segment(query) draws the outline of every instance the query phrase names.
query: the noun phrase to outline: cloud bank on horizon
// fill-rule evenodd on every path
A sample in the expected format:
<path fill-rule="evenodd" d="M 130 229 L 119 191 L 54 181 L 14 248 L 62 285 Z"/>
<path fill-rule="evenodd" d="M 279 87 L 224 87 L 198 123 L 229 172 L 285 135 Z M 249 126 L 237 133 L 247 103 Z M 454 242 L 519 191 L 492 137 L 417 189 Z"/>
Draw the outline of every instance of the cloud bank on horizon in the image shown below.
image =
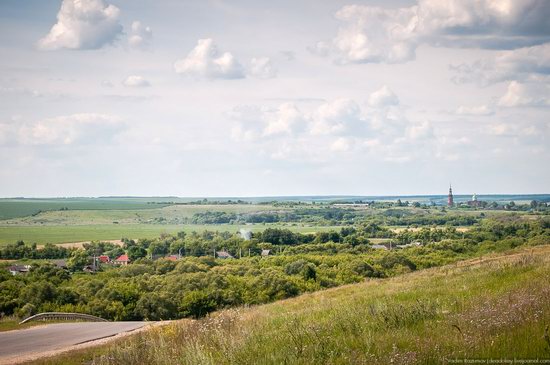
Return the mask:
<path fill-rule="evenodd" d="M 0 3 L 0 45 L 4 56 L 0 61 L 0 150 L 3 157 L 0 167 L 0 196 L 140 195 L 229 196 L 320 194 L 423 194 L 443 192 L 449 180 L 464 193 L 548 192 L 550 118 L 550 2 L 543 0 L 432 0 L 402 1 L 320 2 L 282 1 L 272 5 L 244 0 L 226 2 L 192 1 L 180 3 L 158 1 L 154 7 L 142 1 L 128 3 L 114 0 L 32 0 L 26 4 L 10 0 Z"/>

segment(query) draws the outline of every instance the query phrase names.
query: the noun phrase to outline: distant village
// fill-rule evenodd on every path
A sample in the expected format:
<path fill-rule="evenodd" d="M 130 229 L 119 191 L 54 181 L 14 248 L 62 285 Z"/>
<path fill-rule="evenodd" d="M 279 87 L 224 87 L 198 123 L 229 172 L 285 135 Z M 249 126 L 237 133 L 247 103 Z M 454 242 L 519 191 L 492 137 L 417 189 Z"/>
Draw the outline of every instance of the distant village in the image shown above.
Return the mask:
<path fill-rule="evenodd" d="M 113 267 L 125 266 L 131 264 L 132 261 L 127 254 L 123 254 L 112 260 L 108 255 L 100 255 L 95 257 L 91 257 L 89 261 L 93 263 L 82 267 L 82 272 L 93 273 L 99 270 L 102 266 Z M 29 264 L 16 264 L 8 267 L 8 271 L 13 275 L 27 274 L 33 266 Z M 149 259 L 155 260 L 162 259 L 170 261 L 177 261 L 181 259 L 182 255 L 176 254 L 178 255 L 169 255 L 165 256 L 157 255 L 150 256 Z M 220 251 L 213 251 L 214 258 L 221 259 L 234 259 L 235 257 L 225 250 Z M 51 259 L 50 262 L 58 268 L 63 269 L 68 269 L 69 267 L 66 259 Z M 271 255 L 272 250 L 266 249 L 261 250 L 261 257 L 266 257 Z"/>
<path fill-rule="evenodd" d="M 329 205 L 335 208 L 363 208 L 367 209 L 401 207 L 427 208 L 439 206 L 443 211 L 445 208 L 458 209 L 510 210 L 515 211 L 547 211 L 550 207 L 550 202 L 545 202 L 533 200 L 523 204 L 517 204 L 513 201 L 505 203 L 485 200 L 479 200 L 477 194 L 473 194 L 469 200 L 456 202 L 451 184 L 449 188 L 445 207 L 441 207 L 441 201 L 437 204 L 433 201 L 427 204 L 416 201 L 402 201 L 398 199 L 394 201 L 377 201 L 333 202 Z M 104 268 L 125 266 L 132 263 L 130 250 L 123 251 L 121 247 L 117 247 L 119 253 L 112 257 L 107 255 L 89 256 L 85 257 L 79 267 L 79 271 L 90 273 L 96 272 Z M 422 245 L 421 242 L 414 241 L 406 244 L 394 245 L 390 243 L 380 244 L 371 244 L 370 248 L 378 250 L 390 250 Z M 210 257 L 218 259 L 231 259 L 243 257 L 241 250 L 235 256 L 224 249 L 222 250 L 213 250 Z M 7 268 L 12 275 L 19 275 L 28 273 L 33 267 L 29 264 L 15 264 Z M 181 249 L 179 254 L 163 255 L 148 255 L 144 258 L 152 260 L 163 259 L 169 261 L 177 261 L 182 258 Z M 68 259 L 49 259 L 50 262 L 60 269 L 69 269 Z M 261 249 L 260 257 L 267 257 L 274 253 L 269 249 Z M 245 240 L 250 239 L 250 231 L 241 230 L 241 234 Z M 132 244 L 137 243 L 129 239 Z M 243 236 L 243 231 L 248 233 Z"/>

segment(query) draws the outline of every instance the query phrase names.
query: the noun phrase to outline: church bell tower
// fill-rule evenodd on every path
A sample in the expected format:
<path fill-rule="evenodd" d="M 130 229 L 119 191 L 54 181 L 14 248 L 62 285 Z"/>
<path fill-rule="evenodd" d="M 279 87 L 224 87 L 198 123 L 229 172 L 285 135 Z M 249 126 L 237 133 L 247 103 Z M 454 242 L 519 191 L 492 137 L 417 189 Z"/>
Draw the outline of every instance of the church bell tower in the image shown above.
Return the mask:
<path fill-rule="evenodd" d="M 446 204 L 450 207 L 452 207 L 454 204 L 454 200 L 452 191 L 452 187 L 451 184 L 449 188 L 448 199 L 448 204 Z"/>

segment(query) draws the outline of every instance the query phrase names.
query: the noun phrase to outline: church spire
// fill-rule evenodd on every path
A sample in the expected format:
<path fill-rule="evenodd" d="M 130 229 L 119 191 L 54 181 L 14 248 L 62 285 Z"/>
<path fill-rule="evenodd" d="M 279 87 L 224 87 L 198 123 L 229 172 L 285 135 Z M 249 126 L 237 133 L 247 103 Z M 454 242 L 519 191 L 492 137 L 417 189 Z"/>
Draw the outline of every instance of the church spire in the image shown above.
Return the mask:
<path fill-rule="evenodd" d="M 452 189 L 452 185 L 450 183 L 449 187 L 448 200 L 448 206 L 451 207 L 454 205 L 454 201 Z"/>

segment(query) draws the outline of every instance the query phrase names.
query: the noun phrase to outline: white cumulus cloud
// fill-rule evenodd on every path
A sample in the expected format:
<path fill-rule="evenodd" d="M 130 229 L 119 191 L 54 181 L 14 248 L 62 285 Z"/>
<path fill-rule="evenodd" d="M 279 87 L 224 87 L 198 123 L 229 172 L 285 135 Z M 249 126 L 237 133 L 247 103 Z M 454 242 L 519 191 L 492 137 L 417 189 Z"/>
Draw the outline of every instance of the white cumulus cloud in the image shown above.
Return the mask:
<path fill-rule="evenodd" d="M 146 87 L 150 86 L 150 82 L 145 79 L 141 76 L 135 75 L 130 75 L 132 76 L 128 76 L 123 82 L 123 85 L 129 87 Z"/>
<path fill-rule="evenodd" d="M 382 100 L 363 110 L 353 99 L 339 98 L 328 101 L 316 106 L 308 105 L 297 105 L 293 103 L 284 103 L 275 108 L 243 106 L 235 108 L 232 112 L 225 114 L 238 123 L 232 129 L 232 138 L 239 143 L 246 142 L 249 147 L 274 160 L 321 162 L 336 158 L 342 153 L 352 153 L 356 156 L 374 158 L 396 163 L 433 157 L 444 159 L 448 157 L 449 153 L 436 155 L 437 151 L 450 144 L 428 120 L 416 121 L 407 119 L 397 103 L 397 96 L 391 93 L 395 100 Z"/>
<path fill-rule="evenodd" d="M 319 54 L 333 54 L 339 63 L 403 63 L 414 59 L 417 47 L 422 44 L 430 44 L 438 46 L 498 49 L 510 49 L 541 44 L 550 41 L 550 2 L 546 0 L 420 0 L 414 6 L 391 9 L 362 5 L 346 5 L 336 13 L 336 17 L 341 23 L 338 33 L 331 43 L 319 42 L 309 50 Z"/>
<path fill-rule="evenodd" d="M 388 86 L 384 85 L 379 89 L 369 95 L 368 102 L 369 106 L 374 107 L 382 107 L 394 105 L 399 105 L 399 99 L 395 94 Z"/>
<path fill-rule="evenodd" d="M 146 48 L 150 43 L 152 39 L 153 34 L 152 29 L 148 26 L 144 26 L 140 21 L 134 21 L 131 26 L 131 34 L 129 35 L 128 42 L 131 47 L 136 48 Z"/>
<path fill-rule="evenodd" d="M 482 59 L 470 64 L 462 64 L 451 66 L 451 70 L 455 72 L 453 79 L 454 83 L 467 83 L 471 82 L 483 85 L 487 85 L 503 81 L 518 80 L 537 80 L 547 78 L 550 74 L 550 43 L 546 44 L 506 51 L 499 52 L 495 57 Z"/>
<path fill-rule="evenodd" d="M 174 67 L 176 73 L 202 78 L 217 79 L 236 79 L 245 78 L 244 69 L 234 56 L 229 52 L 221 53 L 212 39 L 199 39 L 196 46 L 186 57 L 175 62 Z"/>
<path fill-rule="evenodd" d="M 18 142 L 23 144 L 32 145 L 60 145 L 109 143 L 113 137 L 125 128 L 124 122 L 118 117 L 111 115 L 92 113 L 82 113 L 45 119 L 30 123 L 22 123 L 14 126 L 14 133 Z"/>
<path fill-rule="evenodd" d="M 103 0 L 63 0 L 61 7 L 57 15 L 57 23 L 53 25 L 48 34 L 38 42 L 38 47 L 43 50 L 55 50 L 63 48 L 70 49 L 97 49 L 103 46 L 114 42 L 121 33 L 123 28 L 119 21 L 119 17 L 120 11 L 116 6 L 104 3 Z"/>
<path fill-rule="evenodd" d="M 361 117 L 361 110 L 358 104 L 353 100 L 345 98 L 341 98 L 321 104 L 312 116 L 312 122 L 311 133 L 315 135 L 347 135 L 361 132 L 366 127 L 366 123 Z"/>
<path fill-rule="evenodd" d="M 420 0 L 418 3 L 419 31 L 426 37 L 437 35 L 439 42 L 455 45 L 488 48 L 514 48 L 535 43 L 543 43 L 549 39 L 550 25 L 547 20 L 550 15 L 550 4 L 545 0 Z"/>
<path fill-rule="evenodd" d="M 511 81 L 508 86 L 506 93 L 498 100 L 498 106 L 509 107 L 543 106 L 550 106 L 550 85 L 538 83 L 525 84 L 515 81 Z"/>
<path fill-rule="evenodd" d="M 333 41 L 333 46 L 339 57 L 339 62 L 346 63 L 358 63 L 377 62 L 398 63 L 414 59 L 417 42 L 415 33 L 418 20 L 415 13 L 416 8 L 386 9 L 357 5 L 351 5 L 344 7 L 336 13 L 336 18 L 344 24 L 340 29 L 338 35 Z"/>
<path fill-rule="evenodd" d="M 266 118 L 267 124 L 263 132 L 263 136 L 268 136 L 282 134 L 287 134 L 294 135 L 304 130 L 306 122 L 306 119 L 301 111 L 292 103 L 284 103 L 277 109 L 275 113 L 270 113 Z"/>

